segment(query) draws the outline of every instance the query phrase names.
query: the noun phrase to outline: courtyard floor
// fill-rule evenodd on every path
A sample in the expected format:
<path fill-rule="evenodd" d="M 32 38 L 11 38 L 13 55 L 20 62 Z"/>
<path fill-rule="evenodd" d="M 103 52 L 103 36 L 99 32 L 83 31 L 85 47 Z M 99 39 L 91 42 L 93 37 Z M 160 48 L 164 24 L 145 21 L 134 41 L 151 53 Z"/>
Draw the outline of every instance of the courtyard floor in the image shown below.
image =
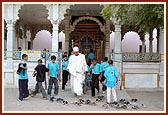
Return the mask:
<path fill-rule="evenodd" d="M 47 100 L 42 99 L 42 97 L 40 93 L 38 94 L 34 97 L 23 101 L 19 101 L 18 98 L 18 89 L 16 88 L 5 88 L 4 91 L 4 104 L 3 108 L 4 112 L 13 112 L 11 111 L 19 112 L 23 111 L 38 112 L 62 112 L 62 111 L 66 112 L 70 111 L 73 112 L 77 111 L 82 112 L 105 112 L 103 111 L 110 112 L 118 112 L 126 111 L 130 112 L 141 111 L 160 111 L 160 112 L 164 111 L 164 90 L 162 89 L 125 89 L 121 90 L 117 89 L 117 92 L 118 100 L 123 99 L 131 100 L 132 99 L 138 99 L 138 102 L 145 105 L 147 107 L 135 110 L 131 108 L 123 109 L 117 109 L 112 107 L 104 108 L 101 106 L 105 104 L 106 100 L 103 102 L 97 102 L 97 104 L 95 106 L 91 105 L 85 105 L 79 106 L 74 104 L 64 105 L 60 103 L 56 102 L 51 102 L 48 100 Z M 73 102 L 77 101 L 77 99 L 71 92 L 70 88 L 68 87 L 65 92 L 60 90 L 58 95 L 55 97 L 60 97 L 68 101 L 69 102 Z M 95 99 L 91 99 L 90 92 L 89 90 L 83 97 L 84 100 L 89 99 L 93 101 L 95 101 Z M 106 98 L 106 94 L 101 94 L 99 95 L 104 95 Z"/>

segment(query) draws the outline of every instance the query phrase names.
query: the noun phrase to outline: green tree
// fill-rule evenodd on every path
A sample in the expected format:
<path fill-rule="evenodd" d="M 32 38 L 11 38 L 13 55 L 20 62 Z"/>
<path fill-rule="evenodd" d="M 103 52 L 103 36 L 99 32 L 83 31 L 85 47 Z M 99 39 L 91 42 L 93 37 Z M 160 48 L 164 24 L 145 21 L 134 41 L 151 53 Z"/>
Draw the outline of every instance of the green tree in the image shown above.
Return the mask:
<path fill-rule="evenodd" d="M 101 12 L 102 16 L 106 19 L 107 17 L 108 19 L 112 17 L 119 21 L 120 24 L 122 25 L 133 26 L 136 28 L 138 28 L 138 31 L 143 33 L 150 32 L 148 33 L 153 32 L 154 27 L 155 28 L 159 29 L 159 28 L 164 26 L 164 5 L 162 4 L 107 4 L 109 5 L 105 5 Z"/>

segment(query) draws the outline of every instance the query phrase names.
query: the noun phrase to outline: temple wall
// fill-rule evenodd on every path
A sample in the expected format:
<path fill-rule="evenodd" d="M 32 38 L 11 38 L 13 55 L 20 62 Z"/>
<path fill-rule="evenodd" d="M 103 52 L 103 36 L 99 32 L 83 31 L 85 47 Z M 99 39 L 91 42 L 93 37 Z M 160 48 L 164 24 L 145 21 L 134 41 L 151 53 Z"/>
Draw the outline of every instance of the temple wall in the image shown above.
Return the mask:
<path fill-rule="evenodd" d="M 123 74 L 122 79 L 123 77 L 122 85 L 123 83 L 123 88 L 153 88 L 164 87 L 164 77 L 160 77 L 159 73 L 160 67 L 160 63 L 142 63 L 124 62 L 123 65 Z M 13 61 L 13 71 L 11 68 L 9 71 L 5 65 L 6 65 L 6 61 L 4 61 L 4 69 L 5 69 L 4 74 L 4 82 L 3 82 L 5 87 L 17 87 L 18 85 L 18 81 L 16 72 L 19 61 Z M 28 62 L 28 68 L 29 84 L 29 88 L 33 88 L 35 84 L 36 83 L 35 78 L 32 77 L 32 75 L 35 65 L 36 67 L 36 62 Z"/>

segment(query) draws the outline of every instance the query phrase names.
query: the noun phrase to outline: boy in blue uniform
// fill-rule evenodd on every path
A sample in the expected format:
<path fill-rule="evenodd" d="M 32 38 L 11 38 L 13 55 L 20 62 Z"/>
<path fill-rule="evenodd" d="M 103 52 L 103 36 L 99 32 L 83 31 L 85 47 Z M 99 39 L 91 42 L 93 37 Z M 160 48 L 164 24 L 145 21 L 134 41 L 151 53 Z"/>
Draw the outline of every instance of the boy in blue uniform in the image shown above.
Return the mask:
<path fill-rule="evenodd" d="M 101 72 L 100 81 L 103 87 L 102 88 L 103 93 L 105 93 L 105 92 L 107 88 L 105 84 L 102 83 L 105 81 L 104 73 L 106 68 L 109 66 L 108 61 L 108 57 L 104 57 L 104 60 L 101 64 Z"/>
<path fill-rule="evenodd" d="M 27 54 L 23 54 L 22 56 L 22 60 L 20 64 L 19 62 L 17 73 L 18 74 L 19 74 L 18 78 L 19 86 L 19 100 L 22 101 L 23 99 L 28 97 L 29 96 L 28 85 L 28 78 L 27 69 L 27 65 L 26 61 L 28 60 L 28 55 Z"/>
<path fill-rule="evenodd" d="M 93 58 L 92 63 L 90 67 L 90 69 L 92 76 L 92 82 L 91 95 L 93 99 L 95 96 L 95 87 L 97 90 L 99 95 L 99 83 L 100 69 L 100 64 L 96 62 L 98 61 L 95 59 L 94 60 Z"/>
<path fill-rule="evenodd" d="M 117 97 L 115 89 L 116 83 L 118 82 L 117 78 L 118 74 L 117 70 L 115 66 L 113 66 L 113 61 L 111 60 L 109 60 L 109 67 L 106 68 L 105 71 L 104 75 L 106 79 L 107 93 L 107 103 L 111 103 L 111 91 L 113 96 L 114 102 L 118 101 L 117 100 Z"/>
<path fill-rule="evenodd" d="M 89 54 L 88 55 L 89 63 L 89 67 L 91 64 L 91 60 L 93 60 L 95 56 L 93 52 L 93 49 L 91 49 Z"/>
<path fill-rule="evenodd" d="M 49 72 L 48 73 L 49 84 L 48 89 L 48 95 L 52 96 L 51 95 L 51 94 L 53 83 L 55 88 L 53 89 L 55 89 L 54 94 L 58 95 L 58 92 L 59 88 L 58 83 L 59 77 L 58 76 L 60 68 L 59 69 L 59 65 L 56 61 L 55 63 L 56 59 L 56 56 L 52 55 L 54 56 L 51 56 L 51 61 L 48 65 Z"/>
<path fill-rule="evenodd" d="M 64 91 L 65 90 L 65 86 L 68 80 L 69 71 L 68 73 L 67 68 L 68 64 L 67 55 L 63 55 L 62 69 L 63 69 L 62 83 L 62 90 Z"/>

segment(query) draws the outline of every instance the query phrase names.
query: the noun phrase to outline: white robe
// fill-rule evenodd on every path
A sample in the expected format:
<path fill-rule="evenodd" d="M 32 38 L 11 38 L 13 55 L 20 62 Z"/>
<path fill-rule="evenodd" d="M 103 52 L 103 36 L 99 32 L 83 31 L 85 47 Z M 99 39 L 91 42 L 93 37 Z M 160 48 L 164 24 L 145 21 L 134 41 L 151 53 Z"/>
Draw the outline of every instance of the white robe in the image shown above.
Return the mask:
<path fill-rule="evenodd" d="M 69 60 L 69 63 L 67 68 L 69 71 L 71 75 L 71 88 L 72 92 L 77 94 L 77 95 L 81 96 L 83 92 L 83 88 L 82 90 L 83 85 L 82 83 L 84 82 L 85 76 L 84 72 L 87 71 L 87 66 L 86 62 L 85 55 L 84 55 L 80 53 L 79 54 L 78 56 L 72 55 Z"/>

